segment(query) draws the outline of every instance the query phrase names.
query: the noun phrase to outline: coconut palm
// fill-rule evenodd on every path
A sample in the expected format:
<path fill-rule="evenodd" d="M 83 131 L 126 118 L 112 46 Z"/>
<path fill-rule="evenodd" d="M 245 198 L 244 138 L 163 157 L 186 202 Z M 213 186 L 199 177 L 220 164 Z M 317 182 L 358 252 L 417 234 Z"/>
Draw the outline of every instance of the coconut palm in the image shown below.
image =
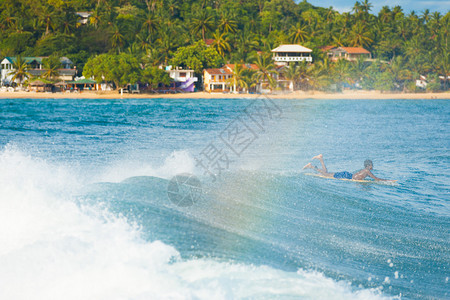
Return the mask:
<path fill-rule="evenodd" d="M 123 35 L 122 35 L 118 26 L 116 24 L 113 29 L 112 35 L 111 38 L 111 44 L 113 48 L 117 48 L 118 50 L 118 52 L 120 52 L 120 48 L 124 45 L 125 40 Z"/>
<path fill-rule="evenodd" d="M 296 25 L 291 27 L 290 32 L 290 36 L 289 36 L 293 43 L 296 44 L 302 43 L 306 40 L 309 39 L 309 35 L 307 31 L 308 26 L 304 25 L 299 22 Z"/>
<path fill-rule="evenodd" d="M 61 64 L 60 59 L 56 56 L 51 56 L 48 58 L 43 60 L 44 69 L 45 69 L 44 73 L 42 75 L 43 78 L 54 80 L 59 74 L 58 68 L 59 69 L 61 68 Z"/>
<path fill-rule="evenodd" d="M 196 34 L 201 31 L 202 39 L 205 40 L 206 33 L 207 31 L 211 31 L 213 27 L 213 17 L 208 15 L 208 14 L 206 10 L 202 10 L 199 14 L 199 15 L 193 18 L 191 22 L 191 32 L 195 34 Z"/>
<path fill-rule="evenodd" d="M 366 26 L 359 22 L 353 26 L 351 31 L 350 34 L 350 44 L 351 42 L 352 46 L 367 47 L 374 41 L 371 37 L 371 33 L 366 27 Z"/>
<path fill-rule="evenodd" d="M 235 64 L 233 70 L 232 69 L 233 75 L 230 79 L 226 80 L 228 84 L 233 86 L 233 91 L 236 92 L 242 88 L 242 89 L 246 89 L 248 88 L 248 84 L 245 79 L 245 69 L 242 64 Z"/>
<path fill-rule="evenodd" d="M 40 11 L 39 18 L 40 23 L 45 26 L 45 35 L 49 35 L 50 29 L 54 29 L 55 27 L 55 21 L 56 15 L 54 11 L 50 8 L 50 6 L 45 5 L 43 6 L 42 6 Z"/>
<path fill-rule="evenodd" d="M 274 77 L 277 73 L 271 57 L 267 55 L 262 54 L 257 56 L 256 60 L 256 64 L 258 69 L 255 74 L 254 78 L 259 85 L 262 90 L 267 85 L 272 89 L 276 86 L 276 81 Z"/>
<path fill-rule="evenodd" d="M 150 35 L 152 35 L 158 30 L 160 21 L 153 13 L 149 13 L 147 14 L 142 26 Z"/>
<path fill-rule="evenodd" d="M 236 32 L 237 27 L 237 23 L 231 15 L 232 14 L 226 13 L 221 15 L 219 26 L 222 30 L 222 31 L 226 33 L 230 32 L 232 33 Z"/>
<path fill-rule="evenodd" d="M 216 31 L 213 35 L 213 40 L 214 40 L 211 46 L 216 49 L 220 56 L 224 57 L 225 53 L 231 51 L 231 48 L 225 33 L 220 33 L 217 29 Z"/>
<path fill-rule="evenodd" d="M 12 79 L 11 80 L 12 82 L 17 81 L 19 82 L 20 87 L 22 87 L 22 83 L 25 78 L 30 78 L 31 75 L 28 71 L 28 65 L 26 61 L 20 56 L 18 56 L 13 63 L 13 70 L 8 73 L 8 75 L 12 75 Z"/>
<path fill-rule="evenodd" d="M 293 64 L 293 63 L 283 69 L 282 74 L 286 80 L 290 81 L 289 88 L 293 93 L 296 83 L 299 81 L 301 74 L 302 76 L 300 68 L 297 64 Z"/>
<path fill-rule="evenodd" d="M 343 84 L 348 83 L 348 81 L 350 74 L 350 68 L 349 61 L 348 61 L 344 59 L 340 59 L 335 63 L 334 64 L 332 69 L 332 73 L 335 82 L 339 91 L 343 89 L 342 88 Z"/>

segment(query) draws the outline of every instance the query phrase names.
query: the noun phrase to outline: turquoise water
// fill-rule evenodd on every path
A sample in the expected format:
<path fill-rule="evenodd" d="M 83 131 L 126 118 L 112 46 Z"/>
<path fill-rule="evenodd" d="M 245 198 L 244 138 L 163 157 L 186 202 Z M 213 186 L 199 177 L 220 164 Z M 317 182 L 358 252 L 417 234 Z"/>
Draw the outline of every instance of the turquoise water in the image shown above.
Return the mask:
<path fill-rule="evenodd" d="M 160 99 L 137 100 L 40 100 L 0 99 L 0 299 L 375 299 L 392 297 L 406 299 L 449 298 L 450 230 L 450 151 L 450 106 L 446 100 L 274 100 L 267 99 L 181 100 Z M 398 180 L 398 184 L 355 183 L 307 176 L 300 168 L 321 152 L 330 171 L 357 171 L 366 159 L 373 159 L 375 176 Z M 191 173 L 198 177 L 202 185 L 202 194 L 192 206 L 182 207 L 170 202 L 167 192 L 169 181 L 179 173 Z M 212 146 L 229 158 L 220 160 L 223 169 L 213 177 L 197 162 L 213 155 Z M 235 140 L 232 134 L 236 124 L 247 130 Z M 260 108 L 266 108 L 264 116 L 251 114 Z"/>

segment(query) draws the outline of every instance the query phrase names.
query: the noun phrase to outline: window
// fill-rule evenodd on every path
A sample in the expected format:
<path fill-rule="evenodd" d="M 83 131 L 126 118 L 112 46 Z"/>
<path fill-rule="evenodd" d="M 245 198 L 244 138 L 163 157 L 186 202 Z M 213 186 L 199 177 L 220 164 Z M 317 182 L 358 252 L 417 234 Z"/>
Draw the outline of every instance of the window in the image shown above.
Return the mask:
<path fill-rule="evenodd" d="M 186 72 L 180 72 L 179 78 L 180 77 L 186 77 Z"/>

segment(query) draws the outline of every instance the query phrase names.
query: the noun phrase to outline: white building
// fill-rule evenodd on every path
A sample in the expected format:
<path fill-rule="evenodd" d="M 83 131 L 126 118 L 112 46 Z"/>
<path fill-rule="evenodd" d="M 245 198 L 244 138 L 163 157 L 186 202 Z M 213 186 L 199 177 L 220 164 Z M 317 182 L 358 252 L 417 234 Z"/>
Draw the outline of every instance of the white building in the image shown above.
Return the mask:
<path fill-rule="evenodd" d="M 293 62 L 300 62 L 304 61 L 308 62 L 312 62 L 312 50 L 303 46 L 295 44 L 285 44 L 287 45 L 282 45 L 270 51 L 273 53 L 273 59 L 277 65 L 287 65 Z"/>
<path fill-rule="evenodd" d="M 187 92 L 193 92 L 195 89 L 195 84 L 198 80 L 198 78 L 194 76 L 194 70 L 186 69 L 184 69 L 177 67 L 173 70 L 172 66 L 167 66 L 165 71 L 169 73 L 169 77 L 173 79 L 175 83 L 175 87 L 179 88 Z"/>
<path fill-rule="evenodd" d="M 0 81 L 0 85 L 11 85 L 13 75 L 11 74 L 14 70 L 14 64 L 16 61 L 16 57 L 5 57 L 1 62 Z M 28 67 L 27 71 L 31 76 L 38 77 L 42 75 L 46 71 L 43 67 L 43 63 L 42 60 L 46 57 L 23 57 L 23 60 L 27 63 Z M 62 68 L 58 69 L 59 75 L 59 80 L 72 80 L 76 73 L 76 69 L 72 69 L 73 62 L 66 57 L 61 57 L 60 60 Z"/>

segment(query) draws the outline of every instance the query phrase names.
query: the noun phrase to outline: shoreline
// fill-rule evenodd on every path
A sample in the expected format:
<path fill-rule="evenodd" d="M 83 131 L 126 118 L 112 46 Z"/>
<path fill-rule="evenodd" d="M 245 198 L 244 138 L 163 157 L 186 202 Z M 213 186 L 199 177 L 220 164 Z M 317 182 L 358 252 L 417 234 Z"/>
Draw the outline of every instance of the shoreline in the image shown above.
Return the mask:
<path fill-rule="evenodd" d="M 25 92 L 0 92 L 0 99 L 155 99 L 159 98 L 174 99 L 228 99 L 251 98 L 255 98 L 261 95 L 254 94 L 215 93 L 201 92 L 172 94 L 126 94 L 120 95 L 117 91 L 99 92 L 86 91 L 79 93 L 58 93 L 36 92 Z M 338 100 L 343 99 L 359 100 L 370 99 L 381 99 L 379 100 L 388 99 L 450 99 L 450 92 L 434 93 L 382 93 L 379 91 L 346 91 L 339 93 L 329 93 L 317 91 L 304 92 L 304 90 L 280 94 L 268 94 L 267 97 L 277 99 L 334 99 Z"/>

